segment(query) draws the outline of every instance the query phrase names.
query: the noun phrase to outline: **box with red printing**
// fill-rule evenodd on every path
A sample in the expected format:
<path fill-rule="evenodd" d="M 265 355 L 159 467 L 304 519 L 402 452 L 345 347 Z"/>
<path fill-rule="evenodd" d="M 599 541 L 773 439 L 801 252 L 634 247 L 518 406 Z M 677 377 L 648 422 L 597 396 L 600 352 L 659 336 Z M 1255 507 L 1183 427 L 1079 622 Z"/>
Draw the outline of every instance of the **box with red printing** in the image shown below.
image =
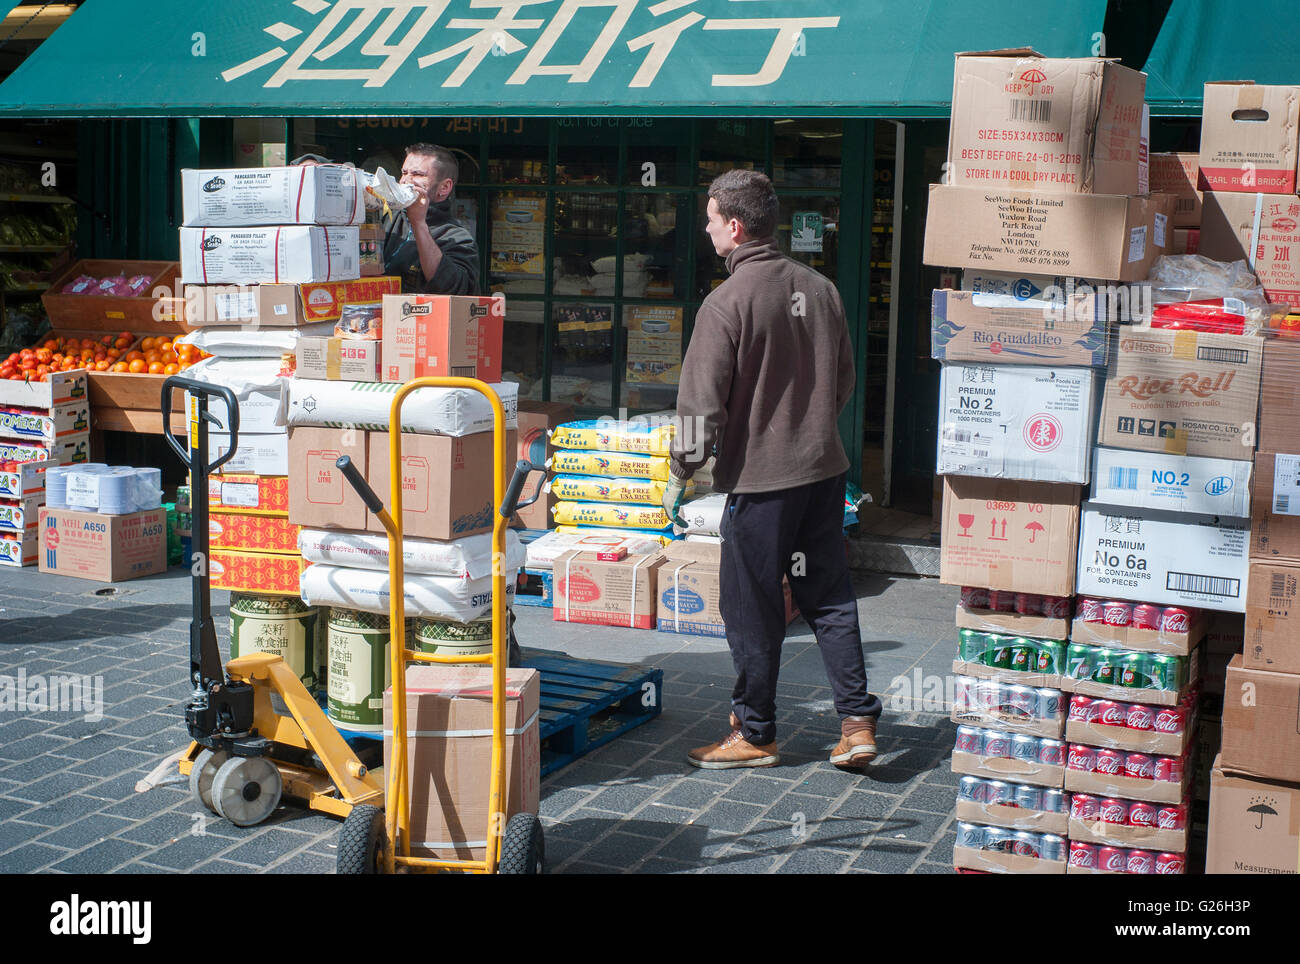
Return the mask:
<path fill-rule="evenodd" d="M 493 383 L 500 381 L 505 302 L 503 298 L 435 295 L 386 295 L 383 299 L 382 380 L 386 382 L 404 382 L 422 376 L 462 376 Z"/>
<path fill-rule="evenodd" d="M 209 477 L 209 507 L 215 511 L 223 509 L 247 514 L 252 513 L 287 514 L 289 510 L 289 478 L 285 476 L 264 476 L 248 474 L 228 474 Z"/>
<path fill-rule="evenodd" d="M 300 527 L 289 522 L 287 515 L 277 516 L 254 514 L 215 512 L 209 516 L 210 547 L 276 553 L 296 553 L 298 549 L 297 541 Z"/>
<path fill-rule="evenodd" d="M 166 510 L 160 508 L 124 515 L 108 515 L 42 507 L 39 516 L 40 541 L 39 566 L 41 572 L 72 576 L 104 582 L 117 582 L 166 571 L 167 527 Z"/>
<path fill-rule="evenodd" d="M 0 532 L 0 565 L 22 567 L 35 564 L 38 558 L 39 539 L 37 522 L 33 521 L 31 525 L 22 531 L 14 532 Z"/>
<path fill-rule="evenodd" d="M 213 588 L 272 595 L 300 596 L 300 577 L 308 564 L 298 554 L 265 553 L 242 550 L 213 550 L 210 554 L 211 563 L 210 568 L 211 584 Z"/>

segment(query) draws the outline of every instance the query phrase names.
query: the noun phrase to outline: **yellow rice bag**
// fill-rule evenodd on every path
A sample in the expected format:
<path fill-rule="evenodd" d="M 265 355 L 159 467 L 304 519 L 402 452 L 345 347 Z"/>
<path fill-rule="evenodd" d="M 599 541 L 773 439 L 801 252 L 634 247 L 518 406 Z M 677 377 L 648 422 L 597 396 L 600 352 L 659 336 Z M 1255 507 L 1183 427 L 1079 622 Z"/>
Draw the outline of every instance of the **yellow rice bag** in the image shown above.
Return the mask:
<path fill-rule="evenodd" d="M 601 419 L 570 422 L 556 426 L 550 439 L 555 448 L 595 451 L 635 453 L 660 456 L 668 455 L 675 428 L 673 424 L 654 424 Z"/>
<path fill-rule="evenodd" d="M 558 501 L 552 510 L 556 524 L 588 525 L 651 530 L 670 530 L 671 522 L 661 506 L 636 505 L 630 504 Z"/>
<path fill-rule="evenodd" d="M 627 535 L 630 530 L 594 527 L 585 525 L 558 525 L 552 530 L 560 534 L 595 535 Z M 672 535 L 661 532 L 644 530 L 635 532 L 639 536 L 643 536 L 648 539 L 658 540 L 661 546 L 666 546 L 675 540 Z"/>
<path fill-rule="evenodd" d="M 648 479 L 665 482 L 670 478 L 670 460 L 666 457 L 599 451 L 557 450 L 551 459 L 550 466 L 555 475 L 570 474 L 639 479 Z"/>
<path fill-rule="evenodd" d="M 557 500 L 631 503 L 657 506 L 662 504 L 666 482 L 632 478 L 613 478 L 596 476 L 563 475 L 554 477 L 549 483 L 551 492 Z M 685 491 L 687 496 L 693 495 L 694 485 L 688 484 Z"/>

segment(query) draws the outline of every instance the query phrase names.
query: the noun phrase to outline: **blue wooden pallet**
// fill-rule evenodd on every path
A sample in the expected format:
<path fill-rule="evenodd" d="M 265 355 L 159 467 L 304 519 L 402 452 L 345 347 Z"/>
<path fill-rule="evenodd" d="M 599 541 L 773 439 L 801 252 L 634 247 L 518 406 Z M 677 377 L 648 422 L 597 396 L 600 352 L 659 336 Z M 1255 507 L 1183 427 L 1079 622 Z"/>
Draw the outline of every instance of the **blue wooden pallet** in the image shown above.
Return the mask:
<path fill-rule="evenodd" d="M 585 754 L 659 715 L 662 707 L 663 670 L 576 659 L 560 654 L 525 649 L 522 653 L 523 665 L 541 672 L 540 718 L 541 772 L 544 776 L 572 762 Z"/>
<path fill-rule="evenodd" d="M 523 574 L 528 578 L 525 584 L 517 586 L 514 598 L 514 605 L 544 607 L 551 608 L 553 604 L 553 575 L 550 571 L 538 570 L 523 570 Z"/>

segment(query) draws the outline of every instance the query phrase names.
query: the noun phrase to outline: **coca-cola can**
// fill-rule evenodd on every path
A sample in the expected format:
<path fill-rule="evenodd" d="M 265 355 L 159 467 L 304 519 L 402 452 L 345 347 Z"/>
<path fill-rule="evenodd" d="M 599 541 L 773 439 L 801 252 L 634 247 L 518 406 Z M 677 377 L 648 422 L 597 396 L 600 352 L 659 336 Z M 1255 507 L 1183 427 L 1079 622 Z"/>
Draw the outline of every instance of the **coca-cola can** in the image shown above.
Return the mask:
<path fill-rule="evenodd" d="M 1073 793 L 1070 798 L 1070 819 L 1085 821 L 1092 821 L 1098 818 L 1100 807 L 1100 799 L 1092 795 L 1080 793 Z"/>
<path fill-rule="evenodd" d="M 1151 604 L 1140 604 L 1132 607 L 1132 628 L 1155 631 L 1159 629 L 1161 624 L 1162 608 Z"/>
<path fill-rule="evenodd" d="M 1156 711 L 1153 721 L 1153 731 L 1160 733 L 1181 733 L 1184 729 L 1186 724 L 1187 712 L 1186 708 L 1182 706 L 1162 707 Z"/>
<path fill-rule="evenodd" d="M 1185 858 L 1183 854 L 1168 852 L 1163 852 L 1155 856 L 1154 866 L 1156 874 L 1171 874 L 1176 875 L 1185 873 Z"/>
<path fill-rule="evenodd" d="M 958 822 L 957 827 L 957 833 L 956 846 L 980 850 L 985 848 L 985 826 L 963 822 Z"/>
<path fill-rule="evenodd" d="M 1067 745 L 1062 741 L 1047 739 L 1040 739 L 1038 749 L 1038 762 L 1048 766 L 1065 766 L 1067 761 Z"/>
<path fill-rule="evenodd" d="M 1037 717 L 1046 720 L 1054 720 L 1060 716 L 1062 708 L 1063 694 L 1058 690 L 1039 687 L 1036 691 L 1037 709 Z"/>
<path fill-rule="evenodd" d="M 985 788 L 985 781 L 971 776 L 964 776 L 959 780 L 958 793 L 958 799 L 964 800 L 975 803 L 987 803 L 987 794 Z"/>
<path fill-rule="evenodd" d="M 1130 626 L 1132 622 L 1132 606 L 1128 602 L 1113 600 L 1103 603 L 1104 623 L 1109 627 L 1122 628 Z"/>
<path fill-rule="evenodd" d="M 1018 856 L 1040 858 L 1040 839 L 1038 834 L 1025 831 L 1015 832 L 1012 843 L 1012 852 Z"/>
<path fill-rule="evenodd" d="M 1127 852 L 1127 874 L 1155 874 L 1155 854 L 1149 851 L 1137 849 L 1132 849 Z"/>
<path fill-rule="evenodd" d="M 1067 813 L 1067 798 L 1062 790 L 1054 788 L 1043 788 L 1041 795 L 1041 811 L 1052 813 Z"/>
<path fill-rule="evenodd" d="M 1020 785 L 1015 788 L 1014 797 L 1015 806 L 1022 809 L 1038 811 L 1042 806 L 1042 796 L 1039 788 L 1027 785 Z"/>
<path fill-rule="evenodd" d="M 976 755 L 984 755 L 985 743 L 984 731 L 976 727 L 960 726 L 957 729 L 955 749 L 957 752 L 968 753 Z"/>
<path fill-rule="evenodd" d="M 1107 726 L 1125 727 L 1127 723 L 1127 712 L 1124 705 L 1112 700 L 1096 700 L 1094 703 L 1096 715 L 1096 723 Z"/>
<path fill-rule="evenodd" d="M 1058 835 L 1050 834 L 1042 834 L 1039 839 L 1039 853 L 1040 859 L 1054 861 L 1063 861 L 1066 857 L 1066 840 Z"/>
<path fill-rule="evenodd" d="M 1005 829 L 993 827 L 985 827 L 983 849 L 996 852 L 1008 853 L 1012 852 L 1014 833 Z"/>
<path fill-rule="evenodd" d="M 1044 596 L 1042 609 L 1044 617 L 1068 620 L 1071 616 L 1072 604 L 1072 598 L 1067 596 L 1063 597 Z"/>
<path fill-rule="evenodd" d="M 1039 763 L 1039 738 L 1030 735 L 1016 734 L 1011 738 L 1011 758 L 1029 763 Z"/>
<path fill-rule="evenodd" d="M 1074 722 L 1089 723 L 1095 720 L 1094 706 L 1095 702 L 1092 698 L 1079 694 L 1071 696 L 1067 721 Z"/>
<path fill-rule="evenodd" d="M 996 612 L 1015 613 L 1015 601 L 1016 593 L 1007 591 L 989 590 L 989 603 L 988 608 Z"/>
<path fill-rule="evenodd" d="M 1166 804 L 1158 807 L 1156 817 L 1156 825 L 1158 829 L 1179 830 L 1185 829 L 1186 823 L 1186 808 L 1179 804 Z"/>
<path fill-rule="evenodd" d="M 1081 841 L 1071 840 L 1069 844 L 1069 866 L 1095 870 L 1098 866 L 1098 847 Z"/>
<path fill-rule="evenodd" d="M 1077 600 L 1076 611 L 1077 617 L 1088 623 L 1101 624 L 1105 622 L 1104 607 L 1102 601 L 1089 597 L 1081 597 Z"/>
<path fill-rule="evenodd" d="M 1117 873 L 1127 873 L 1127 851 L 1122 848 L 1105 846 L 1098 848 L 1097 859 L 1098 869 L 1108 872 Z"/>
<path fill-rule="evenodd" d="M 1008 685 L 1003 697 L 1003 704 L 1007 715 L 1015 719 L 1029 721 L 1037 716 L 1038 700 L 1037 694 L 1033 688 L 1020 685 Z"/>
<path fill-rule="evenodd" d="M 996 730 L 985 730 L 984 735 L 984 741 L 983 756 L 993 758 L 1001 758 L 1010 759 L 1012 755 L 1012 745 L 1011 734 Z"/>
<path fill-rule="evenodd" d="M 1101 823 L 1120 826 L 1127 824 L 1129 813 L 1129 806 L 1126 801 L 1115 798 L 1100 798 L 1098 802 L 1098 809 L 1097 818 Z"/>
<path fill-rule="evenodd" d="M 1010 806 L 1014 805 L 1014 786 L 1004 781 L 987 781 L 985 789 L 988 804 L 995 805 Z"/>
<path fill-rule="evenodd" d="M 1144 801 L 1132 801 L 1128 807 L 1128 813 L 1127 824 L 1133 827 L 1152 828 L 1156 827 L 1158 808 L 1156 804 Z"/>
<path fill-rule="evenodd" d="M 1095 772 L 1100 775 L 1114 776 L 1122 775 L 1124 767 L 1124 752 L 1110 749 L 1097 749 L 1096 756 Z"/>
<path fill-rule="evenodd" d="M 1126 711 L 1126 727 L 1130 729 L 1144 732 L 1154 730 L 1155 712 L 1152 707 L 1141 704 L 1128 704 Z"/>
<path fill-rule="evenodd" d="M 1162 633 L 1175 634 L 1186 634 L 1189 630 L 1191 617 L 1189 610 L 1179 607 L 1166 607 L 1162 613 L 1159 627 Z"/>
<path fill-rule="evenodd" d="M 1096 771 L 1096 750 L 1091 747 L 1080 744 L 1071 744 L 1068 749 L 1067 762 L 1067 768 L 1074 771 L 1091 773 Z"/>
<path fill-rule="evenodd" d="M 1184 760 L 1180 757 L 1156 757 L 1153 763 L 1152 779 L 1164 782 L 1181 783 L 1184 775 Z"/>
<path fill-rule="evenodd" d="M 960 603 L 963 608 L 969 610 L 989 610 L 990 595 L 988 589 L 980 587 L 962 587 L 960 591 Z"/>
<path fill-rule="evenodd" d="M 1015 612 L 1024 615 L 1041 615 L 1043 607 L 1043 597 L 1037 594 L 1025 593 L 1016 593 L 1015 598 Z"/>
<path fill-rule="evenodd" d="M 1124 775 L 1129 778 L 1148 780 L 1154 779 L 1155 760 L 1149 755 L 1138 752 L 1130 752 L 1124 755 Z"/>

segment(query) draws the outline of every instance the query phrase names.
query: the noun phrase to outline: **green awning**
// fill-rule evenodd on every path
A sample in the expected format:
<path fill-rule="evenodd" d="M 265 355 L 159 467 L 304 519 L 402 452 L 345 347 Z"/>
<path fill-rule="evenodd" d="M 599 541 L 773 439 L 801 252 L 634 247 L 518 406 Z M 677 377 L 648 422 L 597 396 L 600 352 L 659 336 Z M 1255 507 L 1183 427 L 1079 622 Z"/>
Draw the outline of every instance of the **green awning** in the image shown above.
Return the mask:
<path fill-rule="evenodd" d="M 295 116 L 322 115 L 809 114 L 946 115 L 951 97 L 953 55 L 956 51 L 1031 46 L 1049 56 L 1088 56 L 1104 20 L 1106 0 L 1036 3 L 1011 0 L 621 0 L 321 0 L 235 0 L 161 8 L 155 0 L 89 0 L 0 87 L 0 116 Z"/>
<path fill-rule="evenodd" d="M 1264 84 L 1295 84 L 1298 78 L 1295 56 L 1297 38 L 1300 34 L 1300 5 L 1291 0 L 1174 0 L 1143 69 L 1148 75 L 1146 100 L 1156 112 L 1163 110 L 1200 113 L 1204 83 L 1217 80 L 1252 80 Z"/>

